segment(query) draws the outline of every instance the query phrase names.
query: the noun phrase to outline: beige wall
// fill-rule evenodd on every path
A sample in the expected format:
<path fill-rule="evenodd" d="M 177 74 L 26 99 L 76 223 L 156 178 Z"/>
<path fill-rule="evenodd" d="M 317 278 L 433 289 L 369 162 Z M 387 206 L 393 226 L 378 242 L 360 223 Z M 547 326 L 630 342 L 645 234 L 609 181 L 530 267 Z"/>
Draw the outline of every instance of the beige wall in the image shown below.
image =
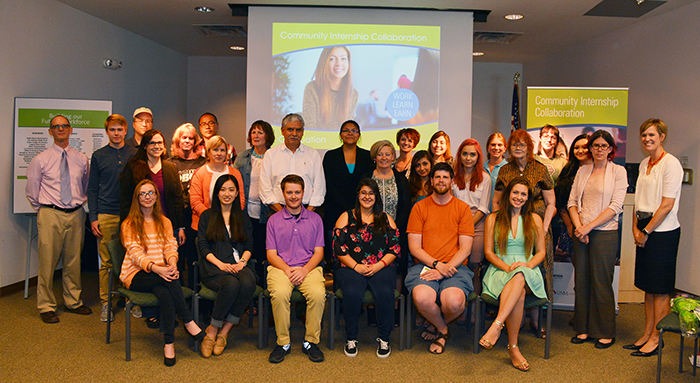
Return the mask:
<path fill-rule="evenodd" d="M 113 112 L 125 115 L 130 122 L 134 109 L 143 105 L 151 107 L 155 115 L 155 127 L 171 134 L 180 121 L 185 120 L 187 89 L 187 60 L 185 56 L 132 33 L 53 0 L 23 0 L 19 1 L 3 1 L 0 22 L 4 31 L 0 34 L 0 45 L 3 49 L 0 61 L 0 124 L 6 134 L 0 156 L 0 173 L 6 177 L 0 192 L 0 213 L 3 223 L 0 228 L 0 286 L 5 286 L 24 280 L 28 217 L 12 214 L 13 135 L 14 97 L 68 98 L 113 100 Z M 114 71 L 101 68 L 101 60 L 106 57 L 121 60 L 124 67 Z M 36 275 L 37 263 L 35 240 L 30 274 Z"/>
<path fill-rule="evenodd" d="M 696 2 L 670 12 L 617 31 L 592 39 L 586 43 L 535 62 L 524 63 L 525 85 L 540 86 L 580 86 L 629 87 L 629 99 L 627 161 L 638 163 L 646 156 L 639 143 L 638 128 L 644 120 L 653 117 L 661 118 L 669 125 L 669 134 L 664 148 L 677 157 L 688 156 L 688 166 L 696 172 L 700 169 L 698 151 L 700 140 L 700 77 L 698 73 L 700 37 L 700 2 Z M 700 268 L 700 256 L 697 251 L 700 247 L 700 236 L 693 235 L 698 231 L 697 219 L 700 215 L 700 196 L 696 185 L 683 185 L 679 215 L 682 231 L 678 260 L 676 288 L 696 294 L 700 294 L 700 279 L 697 272 Z"/>

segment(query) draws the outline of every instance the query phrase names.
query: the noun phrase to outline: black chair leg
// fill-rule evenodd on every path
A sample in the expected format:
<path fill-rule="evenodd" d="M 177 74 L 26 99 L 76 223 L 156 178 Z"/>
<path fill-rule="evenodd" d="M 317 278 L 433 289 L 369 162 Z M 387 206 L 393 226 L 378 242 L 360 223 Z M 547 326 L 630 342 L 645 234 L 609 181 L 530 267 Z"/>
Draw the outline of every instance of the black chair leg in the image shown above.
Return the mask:
<path fill-rule="evenodd" d="M 696 376 L 697 359 L 698 351 L 698 339 L 696 336 L 694 344 L 693 362 L 693 376 Z"/>
<path fill-rule="evenodd" d="M 264 303 L 264 295 L 261 293 L 258 297 L 258 350 L 262 350 L 264 347 L 263 337 L 265 330 L 262 326 L 267 326 L 267 322 L 264 322 L 264 311 L 263 307 Z"/>
<path fill-rule="evenodd" d="M 131 361 L 131 309 L 132 305 L 131 301 L 127 301 L 125 309 L 125 347 L 126 361 Z"/>
<path fill-rule="evenodd" d="M 111 268 L 108 273 L 109 280 L 108 285 L 108 318 L 106 326 L 106 344 L 110 343 L 111 322 L 112 314 L 112 303 L 113 273 Z"/>
<path fill-rule="evenodd" d="M 405 344 L 405 333 L 404 326 L 406 326 L 405 319 L 405 297 L 401 294 L 399 297 L 399 317 L 400 315 L 399 322 L 399 351 L 403 351 Z"/>
<path fill-rule="evenodd" d="M 336 308 L 335 310 L 336 302 L 336 298 L 334 294 L 330 294 L 329 310 L 328 339 L 328 346 L 329 350 L 334 350 L 335 340 L 335 330 L 337 325 L 336 320 Z"/>

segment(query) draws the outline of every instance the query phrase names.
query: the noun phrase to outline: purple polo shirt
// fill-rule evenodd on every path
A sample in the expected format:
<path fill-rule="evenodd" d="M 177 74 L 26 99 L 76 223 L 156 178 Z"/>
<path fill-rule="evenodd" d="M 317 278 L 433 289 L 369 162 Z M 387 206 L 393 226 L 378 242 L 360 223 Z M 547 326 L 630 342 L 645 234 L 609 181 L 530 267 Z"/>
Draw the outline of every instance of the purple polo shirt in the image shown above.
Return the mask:
<path fill-rule="evenodd" d="M 269 218 L 267 225 L 267 230 L 266 249 L 275 249 L 281 258 L 289 267 L 303 267 L 311 259 L 315 247 L 324 247 L 323 228 L 323 221 L 317 213 L 309 211 L 302 206 L 301 214 L 297 220 L 285 207 L 282 211 L 276 213 Z"/>

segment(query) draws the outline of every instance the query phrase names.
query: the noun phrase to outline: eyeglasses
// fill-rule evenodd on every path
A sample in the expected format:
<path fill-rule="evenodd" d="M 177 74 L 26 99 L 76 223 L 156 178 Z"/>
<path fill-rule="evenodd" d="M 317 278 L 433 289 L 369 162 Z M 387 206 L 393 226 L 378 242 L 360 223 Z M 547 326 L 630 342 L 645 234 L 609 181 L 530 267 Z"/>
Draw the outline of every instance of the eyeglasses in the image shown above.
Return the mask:
<path fill-rule="evenodd" d="M 344 133 L 359 134 L 359 130 L 353 129 L 351 130 L 341 130 L 341 133 Z"/>
<path fill-rule="evenodd" d="M 138 123 L 143 125 L 152 124 L 153 124 L 153 120 L 151 119 L 143 119 L 135 118 L 134 120 Z"/>
<path fill-rule="evenodd" d="M 150 146 L 164 146 L 164 142 L 162 141 L 151 141 L 147 144 Z"/>
<path fill-rule="evenodd" d="M 518 143 L 513 143 L 511 146 L 511 148 L 517 148 L 522 149 L 527 147 L 527 144 L 520 142 L 516 142 Z"/>
<path fill-rule="evenodd" d="M 201 127 L 208 126 L 213 127 L 218 123 L 215 121 L 211 121 L 207 122 L 200 122 L 199 125 Z"/>
<path fill-rule="evenodd" d="M 590 146 L 596 150 L 606 150 L 611 147 L 609 146 L 611 145 L 603 144 L 594 144 Z"/>
<path fill-rule="evenodd" d="M 152 190 L 151 191 L 145 192 L 141 192 L 138 194 L 140 198 L 141 197 L 147 197 L 145 196 L 151 197 L 155 196 L 156 192 Z"/>
<path fill-rule="evenodd" d="M 372 191 L 360 191 L 359 194 L 361 197 L 368 196 L 375 196 L 375 193 Z"/>
<path fill-rule="evenodd" d="M 555 140 L 557 139 L 557 135 L 553 134 L 543 134 L 541 137 L 542 140 Z"/>
<path fill-rule="evenodd" d="M 69 124 L 62 124 L 60 125 L 51 125 L 50 128 L 53 129 L 67 129 L 71 127 Z"/>

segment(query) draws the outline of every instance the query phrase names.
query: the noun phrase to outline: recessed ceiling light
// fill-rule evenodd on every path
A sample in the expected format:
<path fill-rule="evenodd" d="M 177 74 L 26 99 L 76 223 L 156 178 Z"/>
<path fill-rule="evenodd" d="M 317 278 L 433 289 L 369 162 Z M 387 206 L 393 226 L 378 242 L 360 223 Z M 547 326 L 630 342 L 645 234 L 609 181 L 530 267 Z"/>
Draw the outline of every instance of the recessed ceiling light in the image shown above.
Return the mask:
<path fill-rule="evenodd" d="M 246 49 L 242 46 L 231 46 L 230 48 L 231 50 L 240 51 L 244 50 Z"/>
<path fill-rule="evenodd" d="M 523 18 L 524 16 L 520 14 L 511 14 L 504 16 L 505 19 L 512 20 L 519 20 Z"/>
<path fill-rule="evenodd" d="M 205 13 L 209 13 L 214 12 L 215 9 L 210 7 L 204 6 L 197 6 L 199 7 L 195 7 L 195 10 L 199 12 Z"/>
<path fill-rule="evenodd" d="M 473 56 L 483 56 L 484 54 L 484 52 L 473 52 Z"/>

